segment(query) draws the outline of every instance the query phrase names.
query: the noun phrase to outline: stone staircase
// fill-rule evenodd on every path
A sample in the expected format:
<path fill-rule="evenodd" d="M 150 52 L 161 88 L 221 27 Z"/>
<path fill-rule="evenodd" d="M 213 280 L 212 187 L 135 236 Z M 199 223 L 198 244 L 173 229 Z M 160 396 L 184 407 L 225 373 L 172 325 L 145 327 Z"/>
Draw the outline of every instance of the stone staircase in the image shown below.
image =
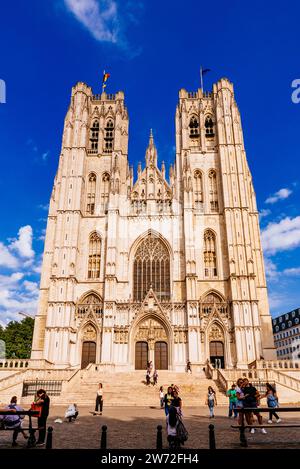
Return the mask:
<path fill-rule="evenodd" d="M 159 404 L 159 387 L 163 386 L 165 393 L 169 384 L 175 384 L 179 387 L 180 395 L 183 401 L 183 406 L 203 406 L 205 402 L 208 385 L 216 389 L 218 405 L 228 405 L 228 400 L 223 392 L 219 390 L 214 380 L 206 378 L 204 374 L 191 374 L 168 371 L 159 371 L 158 384 L 155 386 L 145 384 L 145 374 L 143 371 L 119 372 L 109 372 L 104 373 L 93 369 L 81 370 L 78 372 L 68 381 L 63 382 L 62 391 L 60 396 L 51 396 L 52 405 L 62 405 L 66 406 L 71 403 L 75 403 L 79 406 L 89 406 L 93 409 L 95 402 L 95 397 L 99 382 L 103 383 L 103 397 L 105 402 L 105 406 L 150 406 L 157 407 Z M 23 405 L 32 403 L 32 396 L 22 398 L 21 404 Z"/>

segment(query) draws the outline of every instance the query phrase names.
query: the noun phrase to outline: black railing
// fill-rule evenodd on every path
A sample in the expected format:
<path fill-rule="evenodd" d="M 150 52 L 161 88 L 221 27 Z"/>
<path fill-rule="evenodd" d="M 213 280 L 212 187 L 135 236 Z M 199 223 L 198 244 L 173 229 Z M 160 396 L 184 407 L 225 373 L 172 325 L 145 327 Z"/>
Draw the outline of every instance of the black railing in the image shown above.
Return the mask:
<path fill-rule="evenodd" d="M 33 381 L 23 381 L 22 397 L 31 396 L 32 396 L 36 394 L 37 390 L 41 389 L 45 389 L 48 395 L 51 396 L 58 396 L 61 394 L 62 386 L 62 381 L 52 381 L 40 380 L 37 380 Z"/>
<path fill-rule="evenodd" d="M 263 381 L 259 380 L 259 381 L 252 380 L 250 377 L 249 380 L 251 382 L 252 386 L 254 386 L 260 394 L 266 393 L 266 383 L 269 383 L 276 391 L 276 385 L 275 381 Z"/>

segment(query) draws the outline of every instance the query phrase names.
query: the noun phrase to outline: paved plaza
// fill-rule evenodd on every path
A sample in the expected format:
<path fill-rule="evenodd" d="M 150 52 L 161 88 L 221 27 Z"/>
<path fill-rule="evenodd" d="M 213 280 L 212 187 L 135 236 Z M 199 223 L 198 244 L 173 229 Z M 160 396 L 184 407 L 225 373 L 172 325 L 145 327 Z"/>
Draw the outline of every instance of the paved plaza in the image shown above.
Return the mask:
<path fill-rule="evenodd" d="M 55 418 L 60 418 L 64 421 L 65 407 L 52 407 L 47 424 L 53 426 L 53 448 L 58 449 L 86 448 L 93 449 L 100 447 L 101 425 L 108 425 L 108 440 L 107 447 L 113 449 L 156 448 L 156 428 L 160 423 L 163 427 L 163 446 L 167 448 L 164 411 L 159 408 L 127 407 L 116 407 L 104 408 L 103 416 L 93 416 L 91 412 L 93 409 L 83 407 L 79 409 L 80 413 L 77 423 L 54 423 Z M 207 407 L 190 408 L 184 408 L 184 421 L 189 433 L 189 438 L 185 446 L 186 448 L 203 449 L 208 448 L 208 425 L 212 422 L 215 426 L 217 448 L 230 449 L 240 449 L 239 440 L 239 431 L 230 427 L 234 420 L 227 417 L 227 407 L 216 407 L 216 418 L 209 420 Z M 255 448 L 269 449 L 278 448 L 300 448 L 300 428 L 286 428 L 280 429 L 267 428 L 267 435 L 263 435 L 259 430 L 254 434 L 246 433 L 250 449 Z M 0 432 L 0 448 L 11 448 L 11 432 Z M 299 423 L 299 418 L 296 413 L 286 413 L 281 415 L 283 423 Z M 18 448 L 25 448 L 26 442 L 21 434 L 18 439 L 19 444 Z M 275 422 L 272 427 L 277 427 Z"/>

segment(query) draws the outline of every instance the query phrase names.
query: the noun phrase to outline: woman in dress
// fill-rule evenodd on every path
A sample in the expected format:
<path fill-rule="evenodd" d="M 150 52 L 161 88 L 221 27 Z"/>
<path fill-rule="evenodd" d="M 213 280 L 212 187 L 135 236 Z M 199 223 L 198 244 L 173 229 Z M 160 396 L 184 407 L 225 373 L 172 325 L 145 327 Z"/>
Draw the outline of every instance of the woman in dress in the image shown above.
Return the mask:
<path fill-rule="evenodd" d="M 274 410 L 270 410 L 268 423 L 272 425 L 272 417 L 274 416 L 276 420 L 276 423 L 280 423 L 281 421 L 280 417 L 278 415 L 275 411 L 276 410 L 274 409 L 279 407 L 278 402 L 278 397 L 276 391 L 273 386 L 269 383 L 266 383 L 266 394 L 261 397 L 266 397 L 267 399 L 267 403 L 268 407 L 273 409 Z"/>

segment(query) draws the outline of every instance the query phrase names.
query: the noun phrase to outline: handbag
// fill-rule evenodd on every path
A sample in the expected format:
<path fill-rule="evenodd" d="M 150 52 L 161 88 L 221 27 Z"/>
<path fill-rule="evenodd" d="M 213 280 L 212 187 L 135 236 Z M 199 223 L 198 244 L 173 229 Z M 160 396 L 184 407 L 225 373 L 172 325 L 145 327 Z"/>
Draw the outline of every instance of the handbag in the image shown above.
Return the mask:
<path fill-rule="evenodd" d="M 42 405 L 38 404 L 37 404 L 33 402 L 31 405 L 31 406 L 30 410 L 37 411 L 39 411 L 39 414 L 38 415 L 34 415 L 31 417 L 39 418 L 41 417 L 42 409 Z"/>
<path fill-rule="evenodd" d="M 186 442 L 188 438 L 188 432 L 185 427 L 181 419 L 178 416 L 177 433 L 177 437 L 181 444 L 184 444 L 185 440 Z"/>

